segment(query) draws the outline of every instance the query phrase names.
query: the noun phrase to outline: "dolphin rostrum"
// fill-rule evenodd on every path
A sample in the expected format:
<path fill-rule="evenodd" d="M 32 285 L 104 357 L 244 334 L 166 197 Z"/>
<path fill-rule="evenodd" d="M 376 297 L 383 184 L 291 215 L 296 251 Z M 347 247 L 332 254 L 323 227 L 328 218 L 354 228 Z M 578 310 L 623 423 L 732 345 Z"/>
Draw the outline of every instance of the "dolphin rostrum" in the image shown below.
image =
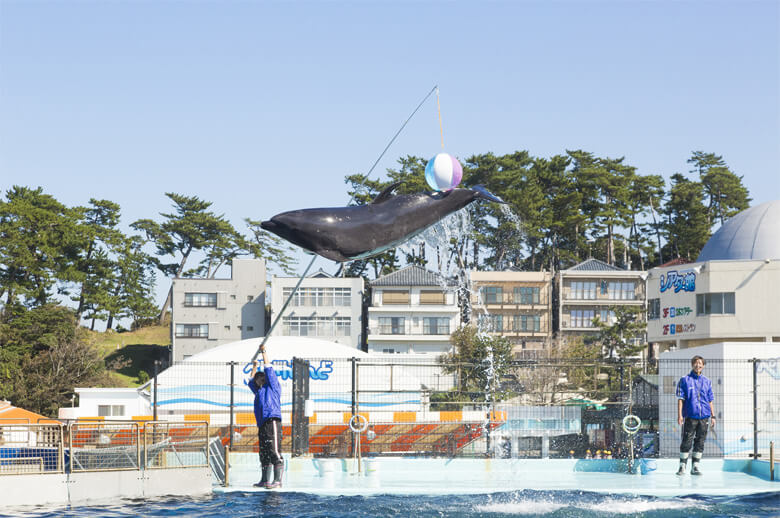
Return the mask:
<path fill-rule="evenodd" d="M 335 261 L 342 262 L 371 257 L 400 244 L 420 233 L 446 216 L 464 207 L 478 198 L 500 203 L 506 203 L 480 185 L 470 189 L 455 189 L 444 192 L 392 195 L 393 190 L 402 182 L 396 182 L 385 189 L 369 205 L 328 208 L 302 209 L 281 213 L 262 223 L 261 227 L 309 251 Z"/>

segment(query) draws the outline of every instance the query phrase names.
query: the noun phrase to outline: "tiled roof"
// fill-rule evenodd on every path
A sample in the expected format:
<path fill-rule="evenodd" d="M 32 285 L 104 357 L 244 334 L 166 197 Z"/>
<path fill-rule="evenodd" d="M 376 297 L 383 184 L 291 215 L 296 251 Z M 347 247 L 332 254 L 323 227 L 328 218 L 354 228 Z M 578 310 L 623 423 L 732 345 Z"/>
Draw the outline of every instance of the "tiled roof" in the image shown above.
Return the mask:
<path fill-rule="evenodd" d="M 591 258 L 576 265 L 568 269 L 570 271 L 626 271 L 621 268 L 616 267 L 608 264 L 602 261 L 597 259 Z"/>
<path fill-rule="evenodd" d="M 674 266 L 686 264 L 691 264 L 689 263 L 693 262 L 683 258 L 675 258 L 663 264 L 658 266 L 660 268 L 672 266 Z"/>
<path fill-rule="evenodd" d="M 44 416 L 12 405 L 7 401 L 0 401 L 0 418 L 8 421 L 12 420 L 21 422 L 26 421 L 32 423 L 37 423 L 39 419 L 48 419 Z"/>
<path fill-rule="evenodd" d="M 411 265 L 389 274 L 378 278 L 370 283 L 373 286 L 442 286 L 441 275 L 437 273 L 431 272 L 417 265 Z M 453 280 L 448 279 L 444 282 L 450 286 L 455 284 Z"/>

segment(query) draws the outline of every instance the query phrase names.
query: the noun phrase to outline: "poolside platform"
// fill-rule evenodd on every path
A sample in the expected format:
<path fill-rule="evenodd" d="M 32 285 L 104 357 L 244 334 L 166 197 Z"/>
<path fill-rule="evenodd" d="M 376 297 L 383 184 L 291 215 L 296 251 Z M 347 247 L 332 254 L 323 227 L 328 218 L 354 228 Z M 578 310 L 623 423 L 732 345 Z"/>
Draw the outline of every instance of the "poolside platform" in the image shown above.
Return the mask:
<path fill-rule="evenodd" d="M 633 475 L 626 472 L 627 462 L 623 460 L 545 459 L 482 459 L 384 458 L 362 459 L 359 473 L 355 459 L 320 459 L 300 458 L 288 459 L 283 488 L 274 491 L 299 492 L 328 495 L 405 494 L 476 494 L 529 489 L 537 490 L 585 491 L 590 492 L 668 497 L 691 495 L 740 495 L 780 491 L 780 481 L 769 481 L 769 465 L 766 461 L 706 459 L 701 461 L 702 476 L 676 476 L 677 459 L 651 459 Z M 268 491 L 251 486 L 260 478 L 256 459 L 231 457 L 229 487 L 214 487 L 215 492 L 247 491 Z"/>

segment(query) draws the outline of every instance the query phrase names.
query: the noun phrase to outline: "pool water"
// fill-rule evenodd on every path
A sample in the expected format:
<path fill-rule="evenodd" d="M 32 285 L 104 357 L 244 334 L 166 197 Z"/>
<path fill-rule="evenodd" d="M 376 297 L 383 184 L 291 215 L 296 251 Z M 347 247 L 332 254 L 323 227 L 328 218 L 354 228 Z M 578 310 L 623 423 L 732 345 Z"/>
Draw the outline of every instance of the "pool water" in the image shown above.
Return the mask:
<path fill-rule="evenodd" d="M 187 516 L 192 517 L 326 517 L 339 518 L 391 516 L 414 517 L 484 517 L 495 518 L 521 516 L 566 517 L 703 517 L 729 516 L 775 517 L 780 515 L 780 492 L 773 492 L 733 496 L 696 495 L 668 498 L 576 491 L 551 491 L 521 490 L 477 495 L 403 495 L 337 496 L 292 492 L 241 492 L 217 493 L 201 498 L 174 498 L 151 500 L 127 500 L 107 505 L 89 505 L 67 508 L 40 508 L 18 509 L 8 514 L 6 509 L 0 509 L 0 516 L 61 517 Z"/>

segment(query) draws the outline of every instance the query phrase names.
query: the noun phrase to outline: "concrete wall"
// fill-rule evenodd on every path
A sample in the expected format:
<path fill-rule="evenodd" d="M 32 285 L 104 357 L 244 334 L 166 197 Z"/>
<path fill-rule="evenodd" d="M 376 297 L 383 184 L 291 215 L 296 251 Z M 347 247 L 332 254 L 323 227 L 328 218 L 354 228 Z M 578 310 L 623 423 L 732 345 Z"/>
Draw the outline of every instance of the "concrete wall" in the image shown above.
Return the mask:
<path fill-rule="evenodd" d="M 745 260 L 741 261 L 711 261 L 686 265 L 652 269 L 648 278 L 648 301 L 659 298 L 660 318 L 648 320 L 648 341 L 660 343 L 662 350 L 674 346 L 681 348 L 726 341 L 780 342 L 780 321 L 777 317 L 777 309 L 780 305 L 780 260 L 765 261 Z M 697 315 L 696 295 L 700 294 L 733 292 L 735 299 L 735 314 Z M 670 278 L 687 276 L 691 282 L 685 282 L 679 287 L 670 287 L 662 291 L 662 279 L 666 288 Z"/>
<path fill-rule="evenodd" d="M 181 278 L 173 280 L 172 321 L 172 339 L 173 361 L 179 361 L 194 354 L 217 346 L 224 343 L 264 336 L 266 275 L 265 262 L 261 260 L 233 259 L 230 279 L 211 279 Z M 185 306 L 186 293 L 199 293 L 216 294 L 216 307 Z M 207 336 L 193 337 L 176 337 L 177 324 L 204 324 L 208 326 Z"/>
<path fill-rule="evenodd" d="M 169 495 L 198 495 L 210 493 L 212 489 L 212 477 L 210 467 L 197 467 L 138 471 L 140 470 L 118 471 L 88 472 L 65 474 L 46 474 L 6 475 L 0 476 L 3 506 L 21 506 L 49 504 L 70 504 L 97 501 L 113 501 L 117 498 L 139 498 Z"/>

